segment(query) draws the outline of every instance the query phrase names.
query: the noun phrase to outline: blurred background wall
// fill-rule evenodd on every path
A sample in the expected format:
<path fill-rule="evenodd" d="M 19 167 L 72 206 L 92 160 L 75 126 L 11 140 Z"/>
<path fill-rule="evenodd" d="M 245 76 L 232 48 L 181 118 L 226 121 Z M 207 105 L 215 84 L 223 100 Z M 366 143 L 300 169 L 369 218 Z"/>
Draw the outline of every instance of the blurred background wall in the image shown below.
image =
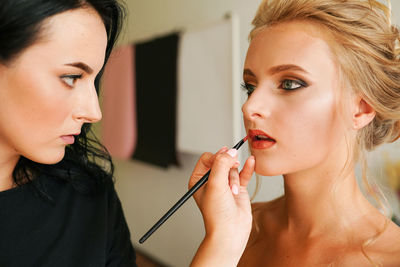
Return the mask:
<path fill-rule="evenodd" d="M 188 179 L 197 160 L 200 155 L 184 153 L 179 153 L 180 167 L 159 168 L 140 162 L 132 160 L 128 161 L 116 160 L 116 187 L 124 208 L 125 214 L 131 230 L 132 240 L 135 247 L 168 266 L 188 266 L 204 234 L 202 218 L 193 200 L 188 201 L 183 207 L 143 244 L 138 244 L 138 239 L 186 192 Z M 150 0 L 126 0 L 128 11 L 127 24 L 119 44 L 124 44 L 141 41 L 178 30 L 188 30 L 221 21 L 227 13 L 234 14 L 239 18 L 240 58 L 240 68 L 242 68 L 248 45 L 247 37 L 251 26 L 251 21 L 261 0 Z M 263 201 L 275 198 L 283 193 L 282 181 L 280 177 L 263 178 L 261 190 L 258 194 L 256 200 Z M 393 1 L 393 10 L 394 14 L 400 14 L 400 1 Z M 391 146 L 387 149 L 395 156 L 398 151 L 398 146 Z M 241 162 L 245 158 L 248 152 L 246 147 L 241 152 Z M 254 180 L 248 188 L 251 193 L 254 189 L 255 185 Z M 381 158 L 381 150 L 376 157 Z M 245 98 L 242 92 L 242 104 Z M 231 145 L 230 143 L 220 145 Z M 379 163 L 379 159 L 374 161 Z"/>
<path fill-rule="evenodd" d="M 202 218 L 192 198 L 142 245 L 138 244 L 138 239 L 186 192 L 188 179 L 197 160 L 200 155 L 179 153 L 180 167 L 170 167 L 165 170 L 135 160 L 128 161 L 116 160 L 116 187 L 124 207 L 125 214 L 131 230 L 134 246 L 161 262 L 171 266 L 188 266 L 204 234 Z M 127 0 L 128 14 L 128 22 L 120 42 L 124 44 L 146 40 L 175 31 L 188 31 L 223 21 L 224 16 L 229 13 L 238 16 L 240 25 L 240 63 L 242 67 L 248 45 L 247 37 L 251 26 L 251 20 L 259 4 L 259 0 L 220 0 L 216 1 L 212 0 L 191 1 L 185 0 Z M 230 146 L 230 143 L 220 144 Z"/>

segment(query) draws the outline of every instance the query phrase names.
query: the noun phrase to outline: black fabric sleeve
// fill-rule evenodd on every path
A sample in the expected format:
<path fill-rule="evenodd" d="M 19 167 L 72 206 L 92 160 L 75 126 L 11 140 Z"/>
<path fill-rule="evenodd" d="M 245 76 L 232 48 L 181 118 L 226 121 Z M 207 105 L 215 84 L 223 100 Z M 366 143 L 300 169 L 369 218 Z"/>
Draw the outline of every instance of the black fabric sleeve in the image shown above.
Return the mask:
<path fill-rule="evenodd" d="M 130 232 L 124 216 L 121 204 L 114 187 L 112 181 L 108 191 L 109 202 L 108 200 L 108 230 L 107 247 L 106 256 L 107 254 L 106 265 L 108 267 L 117 267 L 123 266 L 136 267 L 136 259 L 135 252 L 132 245 L 130 238 Z"/>

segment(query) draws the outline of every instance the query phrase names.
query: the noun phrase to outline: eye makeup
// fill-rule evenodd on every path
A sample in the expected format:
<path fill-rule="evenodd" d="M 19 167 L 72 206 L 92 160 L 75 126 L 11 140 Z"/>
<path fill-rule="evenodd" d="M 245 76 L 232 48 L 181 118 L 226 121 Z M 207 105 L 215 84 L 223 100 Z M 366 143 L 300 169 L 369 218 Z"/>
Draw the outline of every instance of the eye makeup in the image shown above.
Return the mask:
<path fill-rule="evenodd" d="M 247 95 L 250 96 L 253 92 L 255 90 L 255 86 L 245 82 L 242 82 L 241 85 L 242 90 L 246 91 Z"/>
<path fill-rule="evenodd" d="M 307 83 L 299 79 L 283 79 L 280 83 L 280 89 L 281 89 L 285 90 L 290 91 L 296 90 L 305 87 L 309 86 L 308 85 Z"/>
<path fill-rule="evenodd" d="M 73 87 L 75 84 L 76 80 L 81 79 L 83 75 L 81 74 L 75 75 L 77 74 L 71 74 L 69 75 L 64 75 L 60 76 L 60 78 L 63 82 L 65 84 L 70 87 Z"/>
<path fill-rule="evenodd" d="M 287 91 L 294 91 L 303 88 L 308 87 L 308 84 L 304 81 L 300 79 L 292 78 L 285 78 L 287 79 L 282 79 L 279 83 L 279 87 L 277 88 Z M 247 94 L 249 96 L 253 93 L 256 88 L 256 86 L 245 82 L 241 82 L 241 87 Z"/>

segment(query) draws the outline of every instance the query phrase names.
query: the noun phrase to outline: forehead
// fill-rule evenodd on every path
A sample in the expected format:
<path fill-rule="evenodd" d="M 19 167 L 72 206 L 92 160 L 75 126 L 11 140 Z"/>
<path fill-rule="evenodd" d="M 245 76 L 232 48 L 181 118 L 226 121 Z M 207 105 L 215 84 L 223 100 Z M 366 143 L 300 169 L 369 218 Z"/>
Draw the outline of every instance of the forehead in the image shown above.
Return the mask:
<path fill-rule="evenodd" d="M 53 16 L 45 20 L 43 23 L 39 39 L 20 56 L 22 60 L 26 59 L 30 61 L 40 59 L 43 63 L 56 64 L 63 64 L 73 62 L 82 61 L 91 66 L 95 71 L 99 71 L 103 65 L 106 46 L 107 44 L 107 36 L 105 28 L 101 18 L 95 10 L 89 7 L 85 7 L 64 12 Z"/>
<path fill-rule="evenodd" d="M 321 68 L 327 70 L 326 68 L 334 70 L 335 68 L 334 58 L 329 45 L 331 41 L 328 35 L 324 32 L 322 28 L 309 22 L 295 21 L 278 24 L 262 29 L 251 41 L 248 51 L 245 64 L 245 68 L 266 68 L 277 65 L 286 64 L 291 64 L 298 65 L 308 71 L 316 71 Z"/>

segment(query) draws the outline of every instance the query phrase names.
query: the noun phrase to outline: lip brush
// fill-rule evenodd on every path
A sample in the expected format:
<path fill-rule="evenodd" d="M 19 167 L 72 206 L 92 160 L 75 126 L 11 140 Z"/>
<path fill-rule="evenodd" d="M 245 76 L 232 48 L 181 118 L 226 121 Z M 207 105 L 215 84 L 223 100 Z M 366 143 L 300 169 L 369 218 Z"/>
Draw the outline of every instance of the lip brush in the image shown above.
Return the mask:
<path fill-rule="evenodd" d="M 147 233 L 140 238 L 139 243 L 142 243 L 141 244 L 147 240 L 165 221 L 183 205 L 199 188 L 207 182 L 211 170 L 209 170 L 191 189 L 176 202 L 176 204 L 171 207 L 164 216 L 161 217 Z M 239 141 L 233 148 L 234 149 L 238 149 L 245 143 L 247 139 L 247 135 L 246 137 Z"/>

